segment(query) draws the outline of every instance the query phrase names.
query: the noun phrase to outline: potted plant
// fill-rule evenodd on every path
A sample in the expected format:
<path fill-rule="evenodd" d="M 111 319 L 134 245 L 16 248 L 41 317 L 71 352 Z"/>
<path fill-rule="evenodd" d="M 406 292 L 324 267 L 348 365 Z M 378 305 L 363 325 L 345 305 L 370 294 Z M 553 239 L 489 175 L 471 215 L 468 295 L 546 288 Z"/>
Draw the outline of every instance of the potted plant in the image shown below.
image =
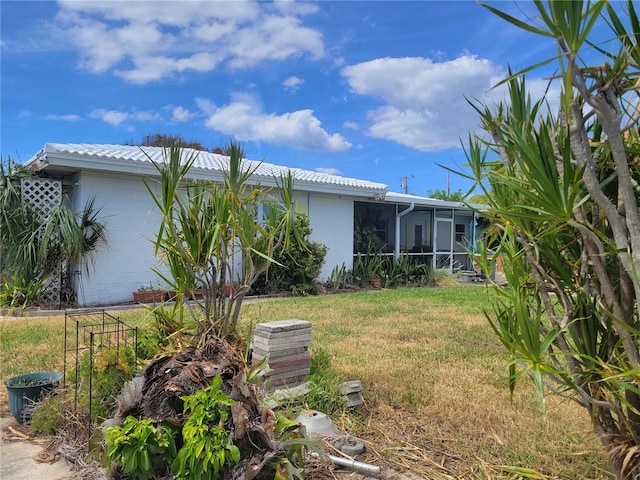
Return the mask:
<path fill-rule="evenodd" d="M 29 421 L 31 416 L 30 410 L 24 410 L 29 404 L 37 402 L 45 392 L 52 390 L 59 385 L 59 383 L 62 378 L 62 374 L 53 372 L 34 372 L 36 373 L 22 374 L 10 378 L 4 381 L 7 390 L 9 407 L 11 414 L 21 423 Z"/>
<path fill-rule="evenodd" d="M 133 292 L 134 302 L 139 303 L 156 303 L 164 301 L 167 297 L 167 290 L 156 288 L 154 288 L 150 283 L 149 287 L 145 286 L 141 286 L 138 290 Z"/>

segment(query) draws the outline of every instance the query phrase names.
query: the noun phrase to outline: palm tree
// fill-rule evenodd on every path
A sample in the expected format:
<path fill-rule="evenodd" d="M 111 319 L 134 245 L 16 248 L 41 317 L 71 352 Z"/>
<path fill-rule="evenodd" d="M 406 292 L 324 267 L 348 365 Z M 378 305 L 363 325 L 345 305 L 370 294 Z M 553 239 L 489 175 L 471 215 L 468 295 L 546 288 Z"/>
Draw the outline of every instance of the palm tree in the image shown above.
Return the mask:
<path fill-rule="evenodd" d="M 38 302 L 51 284 L 61 279 L 66 270 L 84 263 L 85 271 L 89 274 L 92 255 L 107 242 L 105 225 L 97 218 L 99 211 L 95 208 L 93 198 L 88 201 L 82 212 L 75 213 L 62 204 L 57 206 L 48 214 L 43 213 L 38 207 L 22 199 L 19 185 L 21 179 L 31 176 L 33 172 L 24 166 L 12 164 L 10 158 L 6 165 L 0 163 L 0 305 L 23 306 Z"/>

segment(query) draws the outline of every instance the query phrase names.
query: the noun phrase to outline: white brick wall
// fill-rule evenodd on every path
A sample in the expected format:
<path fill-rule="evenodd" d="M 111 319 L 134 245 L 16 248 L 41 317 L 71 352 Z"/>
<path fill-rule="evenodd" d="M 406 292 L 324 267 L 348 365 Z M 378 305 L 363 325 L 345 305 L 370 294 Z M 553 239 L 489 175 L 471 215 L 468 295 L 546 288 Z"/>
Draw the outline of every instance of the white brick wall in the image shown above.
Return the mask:
<path fill-rule="evenodd" d="M 95 196 L 95 208 L 102 208 L 98 218 L 107 223 L 108 247 L 95 255 L 95 268 L 90 268 L 90 275 L 82 274 L 82 285 L 78 292 L 78 300 L 81 305 L 98 305 L 132 301 L 132 293 L 142 285 L 157 284 L 159 278 L 150 270 L 159 264 L 153 253 L 154 249 L 152 241 L 155 237 L 159 223 L 159 216 L 140 176 L 91 172 L 82 172 L 74 189 L 75 208 L 82 208 L 89 197 Z M 348 268 L 352 268 L 353 222 L 353 198 L 316 194 L 298 194 L 296 200 L 307 204 L 312 231 L 311 240 L 321 242 L 329 248 L 319 279 L 326 280 L 335 266 L 345 264 Z"/>
<path fill-rule="evenodd" d="M 153 253 L 154 249 L 152 241 L 159 225 L 159 216 L 153 205 L 151 198 L 140 177 L 136 175 L 122 175 L 91 172 L 83 172 L 75 188 L 79 190 L 80 206 L 83 206 L 88 198 L 95 195 L 95 208 L 102 208 L 99 218 L 107 224 L 108 246 L 95 256 L 95 268 L 91 268 L 89 277 L 82 271 L 82 287 L 78 293 L 79 304 L 90 305 L 132 301 L 132 291 L 137 290 L 142 284 L 157 283 L 157 276 L 150 270 L 159 264 Z"/>
<path fill-rule="evenodd" d="M 351 269 L 353 262 L 353 232 L 354 202 L 352 198 L 312 194 L 309 199 L 309 213 L 310 225 L 312 229 L 311 240 L 325 244 L 328 250 L 319 280 L 324 281 L 329 277 L 335 266 L 342 266 L 343 261 L 347 269 Z"/>

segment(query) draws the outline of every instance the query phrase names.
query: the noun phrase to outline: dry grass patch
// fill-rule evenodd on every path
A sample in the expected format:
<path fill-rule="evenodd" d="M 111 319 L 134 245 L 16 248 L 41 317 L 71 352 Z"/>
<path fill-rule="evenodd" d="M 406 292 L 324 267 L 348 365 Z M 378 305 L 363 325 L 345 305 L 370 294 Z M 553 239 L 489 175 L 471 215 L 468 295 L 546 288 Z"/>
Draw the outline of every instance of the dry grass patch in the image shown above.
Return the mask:
<path fill-rule="evenodd" d="M 366 404 L 362 421 L 352 426 L 352 431 L 395 466 L 403 466 L 427 478 L 534 478 L 535 474 L 524 475 L 525 468 L 549 478 L 582 479 L 613 478 L 605 472 L 606 461 L 602 447 L 594 435 L 586 412 L 570 402 L 549 398 L 547 417 L 542 417 L 533 388 L 527 382 L 520 385 L 511 404 L 505 376 L 506 353 L 491 331 L 481 311 L 489 300 L 487 291 L 481 286 L 458 286 L 435 289 L 409 289 L 274 301 L 246 306 L 244 318 L 254 323 L 290 318 L 307 320 L 313 323 L 312 349 L 323 349 L 331 355 L 331 367 L 342 379 L 361 379 Z"/>
<path fill-rule="evenodd" d="M 542 416 L 532 387 L 526 383 L 520 385 L 511 404 L 503 367 L 507 360 L 504 350 L 492 333 L 482 313 L 490 296 L 483 287 L 466 285 L 446 288 L 401 289 L 245 303 L 240 330 L 249 333 L 256 323 L 292 318 L 307 320 L 313 324 L 312 351 L 325 351 L 331 358 L 330 370 L 344 380 L 361 379 L 366 405 L 355 415 L 344 415 L 334 420 L 362 439 L 377 456 L 364 461 L 381 460 L 398 469 L 405 468 L 425 479 L 458 479 L 538 478 L 534 472 L 550 479 L 609 479 L 603 449 L 591 430 L 588 415 L 571 402 L 549 398 L 547 417 Z M 64 317 L 42 317 L 0 322 L 0 379 L 28 370 L 61 370 Z M 144 325 L 148 320 L 148 312 L 142 310 L 114 312 L 129 324 Z M 0 398 L 2 408 L 6 410 L 6 394 L 3 388 Z"/>

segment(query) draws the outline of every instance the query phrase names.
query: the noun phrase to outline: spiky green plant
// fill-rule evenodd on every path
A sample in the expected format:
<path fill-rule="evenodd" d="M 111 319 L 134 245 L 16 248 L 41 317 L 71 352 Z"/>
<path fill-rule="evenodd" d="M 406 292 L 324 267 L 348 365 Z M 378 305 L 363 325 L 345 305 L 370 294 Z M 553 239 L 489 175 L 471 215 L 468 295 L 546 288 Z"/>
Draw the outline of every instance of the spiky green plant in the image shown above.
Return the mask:
<path fill-rule="evenodd" d="M 640 270 L 640 183 L 638 121 L 640 114 L 640 25 L 633 1 L 615 7 L 607 2 L 559 1 L 546 3 L 535 1 L 541 21 L 535 27 L 487 5 L 497 15 L 528 32 L 554 40 L 558 48 L 559 81 L 562 87 L 559 114 L 545 113 L 546 99 L 531 100 L 523 75 L 533 67 L 507 78 L 511 102 L 491 107 L 475 105 L 488 137 L 471 137 L 466 150 L 472 175 L 486 196 L 488 207 L 482 213 L 492 222 L 486 242 L 480 250 L 478 262 L 489 273 L 493 265 L 487 245 L 497 246 L 496 256 L 502 257 L 508 288 L 499 289 L 498 301 L 487 314 L 494 330 L 511 355 L 509 367 L 511 392 L 520 376 L 527 375 L 534 380 L 541 403 L 549 392 L 565 394 L 587 409 L 610 458 L 611 469 L 619 479 L 631 478 L 640 471 Z M 590 41 L 594 26 L 600 22 L 610 25 L 615 45 L 602 49 Z M 602 66 L 583 64 L 584 50 L 596 48 L 608 61 Z"/>
<path fill-rule="evenodd" d="M 197 156 L 195 152 L 187 153 L 178 144 L 164 148 L 164 160 L 156 163 L 150 158 L 159 173 L 160 193 L 155 193 L 147 178 L 144 183 L 161 215 L 161 223 L 155 241 L 156 254 L 180 266 L 171 268 L 185 278 L 164 278 L 169 284 L 180 289 L 193 280 L 203 289 L 203 298 L 199 305 L 201 315 L 193 315 L 198 323 L 197 342 L 212 334 L 224 338 L 234 333 L 243 299 L 251 286 L 273 261 L 274 252 L 287 246 L 292 238 L 299 238 L 294 220 L 293 197 L 293 179 L 290 174 L 276 180 L 278 187 L 274 193 L 267 188 L 249 183 L 257 167 L 248 165 L 243 159 L 244 153 L 240 145 L 231 142 L 228 168 L 224 170 L 222 182 L 196 182 L 187 177 Z M 223 293 L 229 284 L 233 284 L 232 295 L 227 299 Z"/>
<path fill-rule="evenodd" d="M 41 293 L 45 290 L 53 275 L 63 275 L 65 268 L 83 265 L 88 275 L 93 254 L 106 243 L 106 227 L 98 218 L 99 209 L 95 208 L 93 198 L 88 201 L 82 212 L 75 213 L 63 204 L 56 207 L 49 215 L 45 215 L 30 203 L 22 200 L 20 190 L 20 179 L 33 175 L 32 170 L 20 165 L 13 165 L 10 159 L 7 163 L 0 162 L 0 302 L 13 306 L 23 306 L 39 300 Z"/>

